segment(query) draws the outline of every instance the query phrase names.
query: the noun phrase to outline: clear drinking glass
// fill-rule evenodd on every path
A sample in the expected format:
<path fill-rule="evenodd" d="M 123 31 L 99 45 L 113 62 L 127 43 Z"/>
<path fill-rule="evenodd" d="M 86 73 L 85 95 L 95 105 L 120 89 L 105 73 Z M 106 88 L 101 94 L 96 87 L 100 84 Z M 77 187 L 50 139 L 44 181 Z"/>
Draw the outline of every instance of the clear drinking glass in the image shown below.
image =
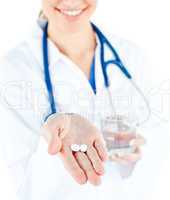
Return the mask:
<path fill-rule="evenodd" d="M 112 155 L 115 154 L 119 155 L 119 156 L 127 154 L 134 152 L 135 148 L 130 145 L 130 141 L 135 138 L 136 138 L 136 128 L 132 123 L 128 117 L 120 115 L 114 115 L 116 116 L 111 116 L 107 117 L 101 121 L 101 128 L 103 135 L 104 138 L 106 142 L 106 145 L 108 152 L 110 160 Z M 119 167 L 121 174 L 122 177 L 127 177 L 131 174 L 132 168 L 133 166 L 129 164 L 129 166 L 127 166 L 119 165 Z"/>

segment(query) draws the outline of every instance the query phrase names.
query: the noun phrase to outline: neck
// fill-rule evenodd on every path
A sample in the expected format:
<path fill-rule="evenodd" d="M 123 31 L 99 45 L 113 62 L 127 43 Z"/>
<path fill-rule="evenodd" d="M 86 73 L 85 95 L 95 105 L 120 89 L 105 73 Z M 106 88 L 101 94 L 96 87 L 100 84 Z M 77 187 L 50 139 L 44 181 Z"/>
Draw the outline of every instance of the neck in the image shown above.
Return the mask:
<path fill-rule="evenodd" d="M 72 58 L 80 57 L 84 55 L 85 55 L 85 53 L 94 51 L 96 47 L 96 41 L 95 34 L 91 25 L 90 22 L 85 25 L 82 25 L 81 27 L 74 30 L 68 30 L 64 28 L 66 27 L 58 27 L 58 26 L 51 23 L 48 24 L 48 36 L 54 43 L 59 49 L 61 52 L 68 56 Z"/>

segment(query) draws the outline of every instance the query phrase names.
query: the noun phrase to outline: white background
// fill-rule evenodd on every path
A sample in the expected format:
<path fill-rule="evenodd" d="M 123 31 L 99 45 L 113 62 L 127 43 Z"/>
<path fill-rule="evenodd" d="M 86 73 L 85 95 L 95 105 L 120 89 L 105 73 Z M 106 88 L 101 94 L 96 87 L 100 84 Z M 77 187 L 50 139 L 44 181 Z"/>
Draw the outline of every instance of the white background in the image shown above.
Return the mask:
<path fill-rule="evenodd" d="M 99 0 L 99 6 L 95 16 L 95 20 L 107 29 L 113 33 L 136 43 L 146 51 L 151 61 L 150 67 L 152 68 L 154 72 L 151 77 L 159 94 L 162 95 L 161 90 L 161 86 L 165 83 L 164 91 L 170 100 L 169 96 L 170 94 L 170 77 L 170 55 L 169 57 L 170 49 L 170 31 L 168 18 L 170 18 L 168 0 Z M 0 56 L 4 55 L 7 51 L 21 41 L 31 29 L 32 26 L 39 12 L 41 1 L 39 0 L 20 0 L 10 1 L 8 0 L 4 1 L 0 0 L 0 45 Z M 169 182 L 170 184 L 170 152 L 170 145 L 168 149 L 165 146 L 169 144 L 167 141 L 157 146 L 159 152 L 163 145 L 166 150 L 165 160 L 161 159 L 158 175 L 156 182 L 150 185 L 150 193 L 144 194 L 145 198 L 140 199 L 143 200 L 151 199 L 158 200 L 165 199 L 170 199 Z M 11 189 L 6 171 L 1 159 L 0 160 L 0 199 L 6 200 L 7 199 L 14 199 L 14 197 Z M 170 134 L 169 123 L 165 123 L 156 130 L 161 138 L 162 133 Z M 142 181 L 148 180 L 144 173 Z M 169 104 L 167 108 L 170 109 Z M 156 155 L 154 155 L 155 159 Z"/>

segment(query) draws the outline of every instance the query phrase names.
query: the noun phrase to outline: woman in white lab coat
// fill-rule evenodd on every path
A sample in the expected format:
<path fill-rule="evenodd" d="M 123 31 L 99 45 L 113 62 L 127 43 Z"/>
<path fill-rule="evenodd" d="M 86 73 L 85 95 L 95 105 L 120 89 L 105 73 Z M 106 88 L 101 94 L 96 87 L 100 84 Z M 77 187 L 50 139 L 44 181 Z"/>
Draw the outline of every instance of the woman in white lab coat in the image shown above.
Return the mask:
<path fill-rule="evenodd" d="M 37 199 L 46 200 L 54 200 L 59 198 L 63 200 L 80 199 L 88 199 L 111 199 L 115 198 L 118 200 L 123 198 L 121 188 L 122 184 L 122 180 L 116 168 L 116 164 L 126 165 L 130 163 L 136 163 L 141 159 L 140 146 L 144 143 L 144 139 L 139 135 L 132 140 L 131 145 L 135 148 L 134 152 L 127 155 L 111 155 L 112 163 L 107 163 L 108 155 L 104 144 L 104 140 L 100 130 L 101 126 L 101 119 L 110 114 L 111 110 L 105 85 L 100 60 L 100 53 L 101 45 L 98 37 L 95 33 L 90 22 L 90 18 L 96 7 L 96 0 L 42 0 L 42 13 L 36 25 L 32 35 L 23 42 L 9 52 L 4 58 L 0 66 L 1 100 L 2 116 L 3 141 L 1 148 L 13 179 L 19 198 L 25 200 L 33 200 Z M 141 86 L 142 78 L 137 72 L 143 63 L 141 62 L 143 58 L 135 47 L 127 42 L 119 38 L 107 35 L 112 45 L 116 48 L 124 62 L 129 67 L 128 70 L 132 73 L 134 78 Z M 115 70 L 115 66 L 111 66 L 108 70 L 112 94 L 119 98 L 116 106 L 120 112 L 125 112 L 130 106 L 120 102 L 124 102 L 135 93 L 132 86 L 125 77 L 120 75 L 120 70 Z M 44 67 L 42 39 L 48 21 L 47 35 L 49 67 L 50 75 L 57 112 L 51 112 L 48 89 L 44 77 L 45 72 Z M 143 116 L 141 108 L 142 104 L 138 104 L 137 96 L 135 104 L 131 109 L 134 118 Z M 95 86 L 90 82 L 92 62 L 95 54 Z M 42 134 L 46 140 L 48 147 L 48 151 L 45 144 L 38 147 Z M 105 55 L 108 60 L 110 57 L 110 51 L 106 49 Z M 95 187 L 91 185 L 99 185 L 101 186 Z"/>

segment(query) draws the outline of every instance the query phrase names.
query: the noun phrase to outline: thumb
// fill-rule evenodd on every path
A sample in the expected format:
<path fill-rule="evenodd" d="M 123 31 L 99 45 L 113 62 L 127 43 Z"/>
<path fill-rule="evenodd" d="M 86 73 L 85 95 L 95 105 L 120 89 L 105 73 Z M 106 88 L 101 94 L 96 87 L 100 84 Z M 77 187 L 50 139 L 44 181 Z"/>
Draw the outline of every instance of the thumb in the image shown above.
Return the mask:
<path fill-rule="evenodd" d="M 62 139 L 66 136 L 67 132 L 66 129 L 62 128 L 59 128 L 57 132 L 52 134 L 53 135 L 49 144 L 48 149 L 48 153 L 52 155 L 54 155 L 61 151 L 62 145 Z"/>
<path fill-rule="evenodd" d="M 52 136 L 50 142 L 49 141 L 48 152 L 49 154 L 54 155 L 61 151 L 62 145 L 62 141 L 65 137 L 67 134 L 70 127 L 70 117 L 67 117 L 69 116 L 63 114 L 63 115 L 58 116 L 58 118 L 55 122 L 56 125 L 57 123 L 57 126 L 54 126 L 51 130 L 51 134 Z"/>
<path fill-rule="evenodd" d="M 57 136 L 53 136 L 49 144 L 48 148 L 48 152 L 49 154 L 54 155 L 61 151 L 62 146 L 62 142 L 60 138 Z"/>

